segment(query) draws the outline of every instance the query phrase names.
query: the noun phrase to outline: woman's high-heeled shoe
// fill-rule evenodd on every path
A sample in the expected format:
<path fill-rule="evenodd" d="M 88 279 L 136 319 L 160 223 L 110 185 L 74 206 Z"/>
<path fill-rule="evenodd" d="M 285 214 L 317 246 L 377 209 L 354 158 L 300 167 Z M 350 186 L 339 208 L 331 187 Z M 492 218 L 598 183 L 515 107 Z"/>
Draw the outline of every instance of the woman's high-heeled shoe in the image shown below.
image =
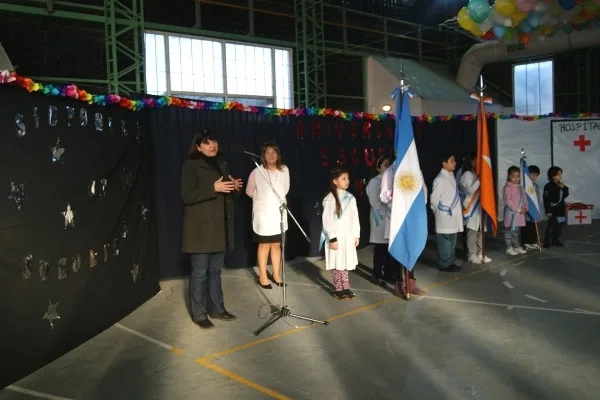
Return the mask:
<path fill-rule="evenodd" d="M 277 282 L 274 278 L 272 274 L 268 274 L 268 279 L 272 281 L 273 283 L 279 287 L 283 287 L 283 282 Z"/>
<path fill-rule="evenodd" d="M 273 288 L 271 284 L 270 283 L 265 285 L 262 284 L 258 278 L 257 282 L 260 287 L 264 289 L 271 289 Z"/>

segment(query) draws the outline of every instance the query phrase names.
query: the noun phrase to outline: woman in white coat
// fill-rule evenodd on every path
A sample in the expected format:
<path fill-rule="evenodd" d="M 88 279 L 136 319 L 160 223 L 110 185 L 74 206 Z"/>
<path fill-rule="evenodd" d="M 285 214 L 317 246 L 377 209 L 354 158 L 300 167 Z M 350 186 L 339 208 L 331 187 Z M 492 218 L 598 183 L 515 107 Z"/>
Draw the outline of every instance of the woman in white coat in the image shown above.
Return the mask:
<path fill-rule="evenodd" d="M 367 185 L 366 192 L 371 207 L 370 218 L 370 237 L 369 242 L 374 245 L 372 279 L 377 284 L 385 285 L 384 276 L 392 274 L 386 268 L 389 264 L 388 244 L 389 240 L 386 236 L 386 226 L 388 223 L 390 210 L 388 206 L 381 201 L 380 197 L 382 185 L 382 176 L 386 169 L 390 166 L 391 162 L 390 157 L 382 156 L 376 160 L 376 168 L 378 175 L 372 178 Z"/>
<path fill-rule="evenodd" d="M 273 270 L 272 280 L 277 286 L 282 286 L 280 275 L 281 251 L 281 243 L 282 239 L 280 222 L 281 218 L 279 201 L 273 192 L 263 174 L 255 168 L 249 176 L 246 193 L 253 200 L 253 217 L 252 222 L 254 234 L 254 239 L 258 244 L 257 261 L 259 269 L 259 285 L 264 289 L 272 289 L 267 272 L 267 263 L 270 254 Z M 261 156 L 262 166 L 259 167 L 278 193 L 279 197 L 284 201 L 290 186 L 289 169 L 282 163 L 279 145 L 269 142 L 264 145 Z M 287 213 L 284 212 L 284 232 L 288 230 Z"/>
<path fill-rule="evenodd" d="M 465 157 L 461 177 L 459 181 L 459 186 L 462 196 L 463 215 L 465 224 L 467 229 L 467 245 L 468 261 L 475 264 L 488 263 L 492 261 L 489 257 L 483 256 L 482 245 L 481 216 L 481 208 L 479 200 L 480 192 L 480 182 L 474 170 L 476 162 L 476 158 L 473 154 Z"/>

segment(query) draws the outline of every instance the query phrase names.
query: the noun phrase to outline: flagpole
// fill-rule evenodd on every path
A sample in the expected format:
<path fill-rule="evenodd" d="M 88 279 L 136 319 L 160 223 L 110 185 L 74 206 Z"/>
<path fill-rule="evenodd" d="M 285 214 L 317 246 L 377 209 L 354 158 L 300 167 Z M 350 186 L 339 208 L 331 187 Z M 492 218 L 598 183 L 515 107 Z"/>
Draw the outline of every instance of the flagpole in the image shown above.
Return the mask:
<path fill-rule="evenodd" d="M 410 287 L 409 272 L 407 268 L 402 264 L 402 272 L 400 272 L 404 274 L 405 289 L 406 295 L 406 300 L 409 301 L 410 299 Z M 404 107 L 404 92 L 405 84 L 404 77 L 405 77 L 403 69 L 403 61 L 401 58 L 400 79 L 401 97 L 400 101 L 401 107 Z M 396 116 L 396 123 L 398 123 L 398 116 Z"/>
<path fill-rule="evenodd" d="M 487 221 L 487 216 L 483 208 L 484 207 L 480 207 L 481 217 L 481 238 L 482 260 L 485 260 L 486 254 L 485 228 Z M 482 75 L 480 75 L 479 89 L 479 104 L 480 114 L 478 120 L 478 124 L 482 124 L 486 122 L 483 119 L 484 115 L 481 111 L 483 110 L 484 104 L 484 88 L 485 88 Z M 483 125 L 480 125 L 478 131 L 478 146 L 482 146 Z M 481 177 L 478 178 L 481 179 Z"/>

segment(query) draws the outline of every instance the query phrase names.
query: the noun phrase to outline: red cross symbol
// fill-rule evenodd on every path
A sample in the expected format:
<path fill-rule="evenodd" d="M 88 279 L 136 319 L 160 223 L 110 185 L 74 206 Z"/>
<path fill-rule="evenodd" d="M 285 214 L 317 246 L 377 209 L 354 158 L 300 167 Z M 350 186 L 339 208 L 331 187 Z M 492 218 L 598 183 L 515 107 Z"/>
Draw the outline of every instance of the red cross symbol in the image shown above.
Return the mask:
<path fill-rule="evenodd" d="M 575 219 L 578 219 L 580 224 L 582 224 L 584 220 L 588 218 L 587 216 L 583 215 L 583 213 L 584 212 L 580 211 L 578 216 L 575 217 Z"/>
<path fill-rule="evenodd" d="M 579 148 L 580 152 L 584 152 L 586 151 L 586 147 L 591 145 L 591 141 L 590 140 L 586 140 L 584 135 L 579 135 L 579 138 L 573 142 L 574 146 L 580 147 Z"/>

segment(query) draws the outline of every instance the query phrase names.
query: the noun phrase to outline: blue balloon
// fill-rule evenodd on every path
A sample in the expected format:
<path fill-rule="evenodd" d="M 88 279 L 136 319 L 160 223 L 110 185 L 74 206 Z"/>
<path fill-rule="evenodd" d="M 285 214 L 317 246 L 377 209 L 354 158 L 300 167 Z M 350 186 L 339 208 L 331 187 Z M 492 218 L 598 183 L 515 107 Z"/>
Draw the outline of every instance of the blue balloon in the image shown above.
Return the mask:
<path fill-rule="evenodd" d="M 518 31 L 524 33 L 530 33 L 533 29 L 533 28 L 527 20 L 523 20 L 517 27 Z"/>
<path fill-rule="evenodd" d="M 507 28 L 501 25 L 496 24 L 492 29 L 492 31 L 497 38 L 499 39 L 503 38 L 506 32 Z"/>
<path fill-rule="evenodd" d="M 531 26 L 532 30 L 535 29 L 540 26 L 543 16 L 541 13 L 533 12 L 531 12 L 525 21 Z"/>
<path fill-rule="evenodd" d="M 573 9 L 576 5 L 575 1 L 573 0 L 558 0 L 558 5 L 563 9 L 567 11 L 569 11 Z"/>

